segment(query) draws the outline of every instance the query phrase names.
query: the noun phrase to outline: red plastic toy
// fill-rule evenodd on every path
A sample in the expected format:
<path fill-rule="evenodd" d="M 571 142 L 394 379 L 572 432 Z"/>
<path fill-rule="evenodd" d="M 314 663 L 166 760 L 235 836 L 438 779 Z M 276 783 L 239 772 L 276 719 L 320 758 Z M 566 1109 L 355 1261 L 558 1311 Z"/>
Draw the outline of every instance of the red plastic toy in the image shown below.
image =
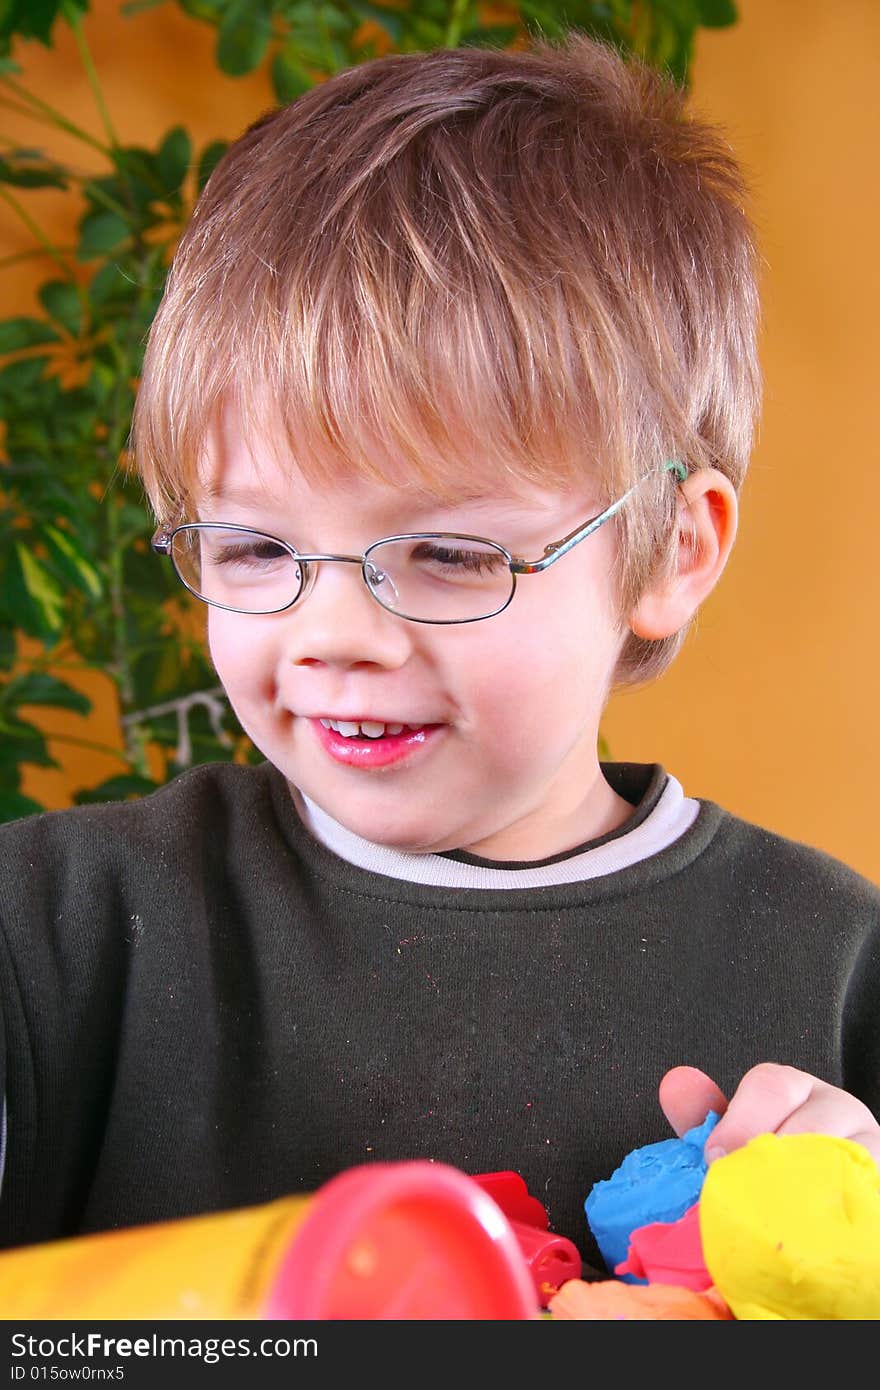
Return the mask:
<path fill-rule="evenodd" d="M 572 1241 L 549 1231 L 549 1217 L 543 1205 L 529 1193 L 524 1179 L 512 1170 L 476 1175 L 474 1179 L 493 1199 L 508 1219 L 516 1236 L 530 1273 L 542 1308 L 546 1308 L 550 1300 L 567 1280 L 582 1277 L 582 1262 L 580 1253 Z"/>

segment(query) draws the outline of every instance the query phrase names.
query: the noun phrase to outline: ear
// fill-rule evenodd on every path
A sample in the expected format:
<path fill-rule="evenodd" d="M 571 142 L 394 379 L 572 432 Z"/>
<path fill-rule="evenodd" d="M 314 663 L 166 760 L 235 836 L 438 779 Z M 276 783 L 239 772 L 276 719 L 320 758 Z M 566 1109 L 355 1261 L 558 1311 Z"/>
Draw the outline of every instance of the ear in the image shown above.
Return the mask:
<path fill-rule="evenodd" d="M 714 587 L 725 567 L 736 536 L 738 513 L 737 494 L 727 477 L 718 470 L 710 468 L 694 471 L 679 488 L 678 548 L 675 561 L 670 572 L 650 586 L 643 594 L 630 617 L 628 626 L 636 636 L 657 640 L 670 636 L 685 626 Z"/>

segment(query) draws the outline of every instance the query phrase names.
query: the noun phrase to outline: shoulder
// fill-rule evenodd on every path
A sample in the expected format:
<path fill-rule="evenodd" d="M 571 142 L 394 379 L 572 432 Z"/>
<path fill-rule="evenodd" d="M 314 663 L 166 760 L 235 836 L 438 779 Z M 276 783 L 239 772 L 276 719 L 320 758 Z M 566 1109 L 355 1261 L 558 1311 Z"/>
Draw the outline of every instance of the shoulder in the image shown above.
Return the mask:
<path fill-rule="evenodd" d="M 40 874 L 61 861 L 69 863 L 95 857 L 107 861 L 119 853 L 126 855 L 181 848 L 220 836 L 240 822 L 272 816 L 274 778 L 281 776 L 266 763 L 256 767 L 219 763 L 202 765 L 186 771 L 152 793 L 137 800 L 93 804 L 32 815 L 0 826 L 0 865 L 5 866 L 5 876 L 24 860 L 32 870 Z"/>
<path fill-rule="evenodd" d="M 842 913 L 856 911 L 880 921 L 880 887 L 842 860 L 819 848 L 752 823 L 713 805 L 717 819 L 711 849 L 715 865 L 728 879 L 746 883 L 755 898 L 763 895 L 787 899 L 807 913 L 826 914 L 830 908 Z"/>
<path fill-rule="evenodd" d="M 152 951 L 170 951 L 178 939 L 190 941 L 194 925 L 260 891 L 264 878 L 282 874 L 291 857 L 282 825 L 283 778 L 267 764 L 253 767 L 219 764 L 195 767 L 140 800 L 90 805 L 35 815 L 0 826 L 0 947 L 24 962 L 28 975 L 45 982 L 92 977 L 96 968 L 108 969 L 110 956 L 118 963 L 136 937 L 141 963 Z"/>

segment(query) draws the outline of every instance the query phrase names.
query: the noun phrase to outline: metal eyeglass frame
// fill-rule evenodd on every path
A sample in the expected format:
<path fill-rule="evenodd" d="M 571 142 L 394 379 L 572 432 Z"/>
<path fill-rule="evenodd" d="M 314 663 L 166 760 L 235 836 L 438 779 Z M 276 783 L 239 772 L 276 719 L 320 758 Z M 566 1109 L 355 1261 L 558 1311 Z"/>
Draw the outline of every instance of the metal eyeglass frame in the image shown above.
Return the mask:
<path fill-rule="evenodd" d="M 512 601 L 516 588 L 516 575 L 543 572 L 620 511 L 627 500 L 640 486 L 657 472 L 673 471 L 679 484 L 689 476 L 686 466 L 680 460 L 670 460 L 644 475 L 619 498 L 598 515 L 561 538 L 546 545 L 542 557 L 531 562 L 515 557 L 501 544 L 483 537 L 461 533 L 430 532 L 408 533 L 383 537 L 371 544 L 362 555 L 334 554 L 300 554 L 291 545 L 270 533 L 236 524 L 212 523 L 182 523 L 169 530 L 160 526 L 150 541 L 153 552 L 170 557 L 176 576 L 187 590 L 207 605 L 252 616 L 264 616 L 287 611 L 307 593 L 312 577 L 307 566 L 316 562 L 335 561 L 360 564 L 365 584 L 372 597 L 382 608 L 406 621 L 435 625 L 458 625 L 486 620 L 504 611 Z M 473 618 L 455 619 L 436 619 L 411 617 L 388 606 L 375 593 L 368 576 L 368 567 L 377 570 L 369 561 L 370 552 L 387 542 L 407 540 L 444 540 L 468 540 L 491 546 L 505 557 L 511 574 L 511 590 L 505 602 L 493 611 Z M 278 608 L 262 610 L 241 609 L 206 598 L 191 587 L 179 571 L 173 557 L 172 546 L 176 533 L 196 529 L 219 529 L 260 535 L 280 545 L 303 567 L 303 577 L 299 590 L 290 602 Z"/>

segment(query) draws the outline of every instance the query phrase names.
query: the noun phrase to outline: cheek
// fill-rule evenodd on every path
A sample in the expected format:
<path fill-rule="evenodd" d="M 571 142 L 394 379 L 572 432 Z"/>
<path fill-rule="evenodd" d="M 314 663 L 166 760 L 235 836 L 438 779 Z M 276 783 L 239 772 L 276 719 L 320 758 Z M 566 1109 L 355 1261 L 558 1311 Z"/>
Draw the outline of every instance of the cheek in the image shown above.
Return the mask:
<path fill-rule="evenodd" d="M 497 619 L 487 621 L 476 643 L 468 676 L 471 695 L 483 713 L 494 709 L 500 735 L 509 729 L 577 723 L 599 711 L 606 697 L 609 676 L 615 666 L 622 637 L 606 600 L 605 586 L 594 578 L 592 582 L 551 584 L 551 573 L 521 580 L 511 608 Z"/>
<path fill-rule="evenodd" d="M 208 608 L 207 636 L 210 655 L 217 673 L 225 685 L 227 671 L 233 668 L 232 658 L 234 651 L 234 644 L 231 639 L 230 626 L 227 615 L 217 609 Z"/>
<path fill-rule="evenodd" d="M 459 691 L 463 704 L 488 732 L 492 742 L 500 743 L 516 734 L 522 736 L 583 707 L 592 683 L 592 668 L 585 651 L 584 622 L 566 624 L 558 616 L 551 621 L 544 610 L 533 616 L 524 605 L 525 612 L 486 622 L 485 630 L 493 623 L 493 632 L 481 631 L 470 650 L 458 653 Z"/>
<path fill-rule="evenodd" d="M 268 655 L 263 649 L 265 643 L 261 642 L 259 631 L 253 619 L 243 621 L 242 616 L 211 607 L 208 617 L 207 632 L 210 655 L 217 674 L 233 702 L 237 691 L 244 692 L 263 683 L 266 678 Z"/>

